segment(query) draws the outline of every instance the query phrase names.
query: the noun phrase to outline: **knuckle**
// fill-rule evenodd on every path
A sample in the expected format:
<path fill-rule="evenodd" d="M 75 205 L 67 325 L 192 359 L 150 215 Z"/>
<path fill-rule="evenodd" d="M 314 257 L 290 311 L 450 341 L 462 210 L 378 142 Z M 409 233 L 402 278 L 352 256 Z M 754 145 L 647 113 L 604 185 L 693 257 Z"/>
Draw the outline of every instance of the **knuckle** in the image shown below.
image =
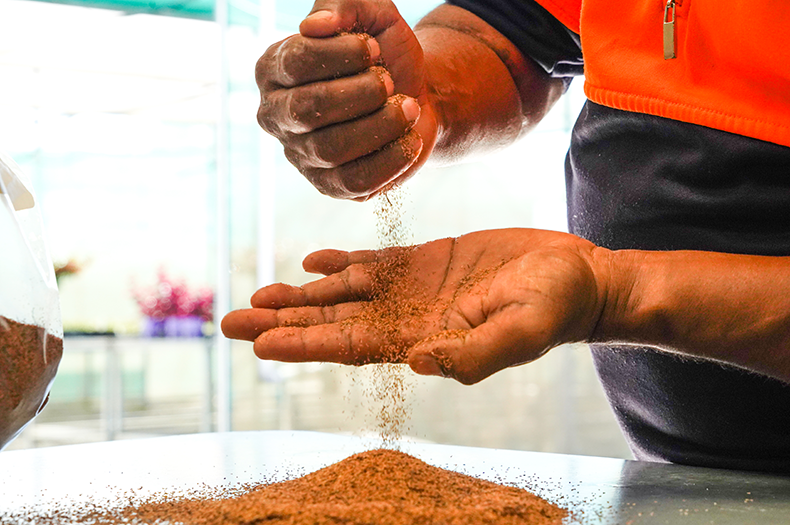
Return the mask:
<path fill-rule="evenodd" d="M 344 187 L 348 193 L 354 196 L 363 196 L 367 195 L 371 192 L 370 177 L 367 170 L 362 170 L 354 173 L 350 176 L 344 179 Z"/>
<path fill-rule="evenodd" d="M 298 151 L 294 149 L 289 147 L 284 147 L 284 155 L 288 161 L 302 173 L 304 174 L 306 169 L 302 160 L 302 155 Z"/>
<path fill-rule="evenodd" d="M 333 170 L 321 169 L 306 169 L 301 172 L 310 183 L 322 194 L 333 198 L 342 199 L 349 199 L 355 196 L 349 194 L 340 178 Z"/>
<path fill-rule="evenodd" d="M 293 118 L 290 114 L 288 107 L 289 101 L 288 90 L 281 89 L 269 92 L 267 91 L 262 91 L 261 100 L 257 114 L 257 119 L 259 124 L 264 130 L 278 138 L 282 141 L 287 135 L 289 129 L 293 127 Z"/>
<path fill-rule="evenodd" d="M 263 86 L 269 83 L 277 84 L 282 82 L 276 77 L 281 70 L 281 60 L 283 55 L 287 53 L 289 42 L 294 39 L 294 35 L 271 45 L 258 60 L 256 63 L 255 72 L 256 82 L 259 86 Z"/>
<path fill-rule="evenodd" d="M 307 147 L 309 151 L 308 155 L 317 167 L 330 168 L 335 168 L 339 166 L 338 149 L 335 144 L 325 140 L 309 141 Z"/>
<path fill-rule="evenodd" d="M 297 80 L 302 77 L 312 66 L 313 61 L 311 58 L 311 47 L 304 38 L 295 37 L 285 40 L 278 55 L 278 70 L 281 81 L 284 85 L 293 86 L 300 82 Z"/>
<path fill-rule="evenodd" d="M 388 183 L 402 172 L 405 165 L 401 158 L 400 150 L 391 143 L 381 149 L 377 150 L 350 163 L 344 180 L 347 190 L 357 196 L 369 196 L 374 192 Z"/>
<path fill-rule="evenodd" d="M 321 115 L 318 98 L 311 93 L 309 94 L 302 91 L 297 92 L 293 92 L 288 96 L 287 113 L 293 126 L 293 131 L 309 131 L 315 128 L 317 122 Z"/>
<path fill-rule="evenodd" d="M 255 75 L 256 83 L 261 89 L 270 82 L 271 78 L 272 64 L 272 58 L 268 51 L 258 59 L 255 66 Z"/>
<path fill-rule="evenodd" d="M 324 83 L 314 83 L 308 87 L 291 91 L 289 98 L 289 110 L 288 112 L 302 131 L 310 131 L 318 128 L 322 126 L 325 119 L 326 108 L 330 108 L 334 102 L 333 92 L 330 86 Z"/>
<path fill-rule="evenodd" d="M 285 100 L 278 104 L 278 119 L 282 123 L 282 127 L 294 133 L 303 133 L 314 130 L 308 117 L 315 112 L 314 105 L 311 98 L 301 90 L 287 90 Z"/>
<path fill-rule="evenodd" d="M 341 164 L 341 160 L 338 156 L 338 149 L 333 141 L 324 138 L 320 132 L 297 135 L 294 134 L 290 135 L 290 141 L 283 138 L 280 139 L 282 144 L 287 144 L 286 158 L 296 166 L 303 165 L 304 167 L 325 169 L 330 168 L 336 168 Z"/>
<path fill-rule="evenodd" d="M 280 128 L 272 117 L 271 105 L 267 103 L 263 98 L 257 112 L 257 120 L 259 125 L 262 129 L 275 136 L 279 135 Z"/>
<path fill-rule="evenodd" d="M 327 178 L 325 176 L 325 170 L 308 168 L 300 170 L 302 174 L 321 194 L 329 196 L 334 196 L 330 186 L 327 182 Z"/>

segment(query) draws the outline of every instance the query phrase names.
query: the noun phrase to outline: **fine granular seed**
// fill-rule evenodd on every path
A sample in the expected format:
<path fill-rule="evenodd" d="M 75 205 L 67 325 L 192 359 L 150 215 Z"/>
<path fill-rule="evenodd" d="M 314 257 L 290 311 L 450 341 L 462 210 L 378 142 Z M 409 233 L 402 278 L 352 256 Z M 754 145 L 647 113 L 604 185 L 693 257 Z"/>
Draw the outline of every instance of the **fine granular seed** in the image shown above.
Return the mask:
<path fill-rule="evenodd" d="M 406 193 L 402 187 L 393 185 L 380 194 L 376 202 L 375 213 L 379 248 L 387 251 L 388 256 L 369 266 L 372 288 L 371 296 L 358 314 L 343 321 L 346 325 L 364 325 L 379 336 L 380 348 L 375 360 L 379 362 L 366 367 L 366 372 L 370 372 L 368 386 L 363 389 L 363 398 L 372 417 L 374 426 L 383 447 L 396 449 L 410 415 L 408 396 L 410 389 L 409 374 L 402 362 L 408 349 L 400 336 L 404 324 L 426 313 L 426 303 L 415 296 L 414 285 L 408 280 L 411 234 L 404 212 Z"/>
<path fill-rule="evenodd" d="M 248 525 L 266 523 L 274 524 L 309 525 L 328 523 L 354 525 L 370 524 L 387 525 L 438 524 L 456 525 L 515 524 L 543 525 L 558 524 L 568 515 L 567 511 L 521 488 L 500 484 L 432 466 L 408 454 L 386 449 L 380 449 L 360 453 L 307 475 L 291 480 L 232 489 L 228 491 L 200 489 L 179 494 L 165 492 L 142 498 L 129 497 L 131 502 L 109 509 L 90 503 L 80 508 L 49 509 L 48 513 L 7 515 L 0 514 L 3 523 L 35 523 L 45 525 L 60 525 L 89 522 L 98 525 L 126 523 L 204 525 Z"/>
<path fill-rule="evenodd" d="M 423 343 L 438 341 L 447 341 L 455 339 L 464 340 L 469 333 L 469 330 L 461 329 L 455 329 L 451 330 L 448 330 L 434 334 L 420 341 Z M 452 359 L 449 355 L 439 354 L 432 352 L 432 357 L 434 357 L 438 364 L 443 376 L 447 377 L 451 376 L 452 364 Z"/>
<path fill-rule="evenodd" d="M 420 147 L 416 145 L 417 143 L 416 139 L 420 136 L 413 130 L 402 136 L 396 141 L 403 153 L 403 158 L 408 159 L 414 159 L 420 151 Z"/>
<path fill-rule="evenodd" d="M 345 30 L 341 29 L 335 33 L 337 36 L 356 35 L 365 45 L 366 54 L 365 57 L 366 59 L 370 59 L 369 47 L 366 42 L 374 37 L 365 32 L 363 28 L 356 23 L 353 26 Z M 377 60 L 376 64 L 383 66 L 384 64 L 383 60 L 380 56 Z"/>
<path fill-rule="evenodd" d="M 41 379 L 46 369 L 56 367 L 61 357 L 63 348 L 62 339 L 46 332 L 42 327 L 22 323 L 0 316 L 0 414 L 5 414 L 15 409 L 20 403 L 24 395 L 32 390 L 45 390 L 48 384 L 41 384 Z"/>
<path fill-rule="evenodd" d="M 406 189 L 401 185 L 392 185 L 379 195 L 374 212 L 375 213 L 379 248 L 402 247 L 409 246 L 412 241 L 412 233 L 409 227 L 409 221 L 405 214 L 407 196 Z"/>
<path fill-rule="evenodd" d="M 375 73 L 379 78 L 383 85 L 384 81 L 384 77 L 385 75 L 389 75 L 389 73 L 387 69 L 379 65 L 369 67 L 369 71 Z"/>
<path fill-rule="evenodd" d="M 404 310 L 414 307 L 406 301 L 395 300 L 396 288 L 407 275 L 411 238 L 411 233 L 404 215 L 406 195 L 402 186 L 391 186 L 378 197 L 375 211 L 379 248 L 393 250 L 393 256 L 373 266 L 373 297 L 356 321 L 366 323 L 380 331 L 383 339 L 381 363 L 374 365 L 371 381 L 372 388 L 366 394 L 378 409 L 375 413 L 375 426 L 383 446 L 393 448 L 397 446 L 410 415 L 407 399 L 409 387 L 406 371 L 401 363 L 405 349 L 399 342 L 400 325 L 409 313 Z"/>
<path fill-rule="evenodd" d="M 473 269 L 470 273 L 461 279 L 454 293 L 454 299 L 462 293 L 466 293 L 482 282 L 490 276 L 492 277 L 505 265 L 514 258 L 508 258 L 510 259 L 505 259 L 494 265 L 486 267 Z"/>
<path fill-rule="evenodd" d="M 409 145 L 409 141 L 406 135 L 405 135 L 397 140 L 406 155 L 407 158 L 412 158 L 415 152 Z M 387 104 L 400 107 L 408 97 L 402 93 L 398 93 L 393 95 L 387 100 Z M 409 125 L 406 129 L 406 131 L 410 131 L 417 123 L 416 121 L 408 123 Z M 399 190 L 393 193 L 395 199 L 400 198 L 396 195 L 403 192 L 403 190 Z M 388 198 L 385 191 L 380 197 L 384 199 Z M 370 69 L 379 69 L 383 72 L 388 71 L 381 67 Z M 392 217 L 396 220 L 402 220 L 402 217 Z M 403 229 L 402 233 L 407 233 L 409 229 Z M 378 76 L 382 76 L 380 72 Z M 402 244 L 397 245 L 402 247 Z"/>

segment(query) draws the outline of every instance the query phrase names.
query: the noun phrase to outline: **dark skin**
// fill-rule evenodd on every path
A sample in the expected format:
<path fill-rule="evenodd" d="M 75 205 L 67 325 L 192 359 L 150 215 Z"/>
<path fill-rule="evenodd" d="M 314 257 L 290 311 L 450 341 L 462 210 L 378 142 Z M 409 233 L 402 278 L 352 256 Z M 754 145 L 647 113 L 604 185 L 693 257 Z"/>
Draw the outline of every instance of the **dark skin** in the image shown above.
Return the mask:
<path fill-rule="evenodd" d="M 444 163 L 511 144 L 537 124 L 562 93 L 562 82 L 552 78 L 489 25 L 463 9 L 447 5 L 440 6 L 421 21 L 412 31 L 389 0 L 319 0 L 300 27 L 300 33 L 270 47 L 256 65 L 256 79 L 262 95 L 258 118 L 261 127 L 282 141 L 286 156 L 320 192 L 336 198 L 366 200 L 396 181 L 403 182 L 429 161 Z M 350 29 L 372 36 L 369 40 L 354 34 L 336 35 Z M 369 67 L 382 63 L 387 72 L 371 72 Z M 392 99 L 393 94 L 406 95 L 404 100 Z"/>
<path fill-rule="evenodd" d="M 436 313 L 405 321 L 397 334 L 405 350 L 401 357 L 416 373 L 448 376 L 470 385 L 506 367 L 530 362 L 560 344 L 573 342 L 634 344 L 736 366 L 790 383 L 790 259 L 697 252 L 608 251 L 569 234 L 518 229 L 476 232 L 454 240 L 435 241 L 415 248 L 410 267 L 411 293 L 435 304 Z M 257 64 L 256 75 L 262 98 L 259 123 L 282 142 L 288 159 L 323 193 L 340 199 L 367 200 L 392 184 L 406 180 L 428 162 L 445 163 L 512 144 L 535 126 L 561 95 L 562 84 L 545 73 L 498 32 L 471 13 L 450 5 L 439 6 L 411 30 L 387 0 L 319 0 L 294 36 L 270 47 Z M 371 324 L 341 322 L 358 313 L 371 298 L 370 265 L 393 252 L 323 250 L 306 257 L 305 270 L 327 276 L 300 288 L 279 284 L 256 291 L 251 308 L 232 312 L 222 320 L 222 330 L 228 337 L 253 341 L 256 354 L 263 359 L 360 364 L 382 360 L 383 333 Z M 486 275 L 470 287 L 463 280 L 478 270 Z M 338 33 L 352 30 L 370 35 L 371 39 Z M 388 71 L 368 71 L 376 63 Z"/>
<path fill-rule="evenodd" d="M 647 345 L 665 351 L 721 362 L 790 382 L 790 269 L 790 259 L 697 252 L 609 251 L 567 233 L 526 229 L 483 231 L 420 245 L 411 254 L 406 293 L 401 299 L 419 297 L 437 305 L 432 313 L 405 320 L 397 336 L 407 350 L 401 358 L 418 374 L 450 376 L 465 384 L 475 383 L 506 367 L 531 362 L 560 344 L 600 342 Z M 391 255 L 392 250 L 348 252 L 325 249 L 305 258 L 305 270 L 327 276 L 298 288 L 278 283 L 261 289 L 252 296 L 252 308 L 231 312 L 222 320 L 222 331 L 231 338 L 253 341 L 256 355 L 261 358 L 295 362 L 318 361 L 358 364 L 381 361 L 383 336 L 380 327 L 366 323 L 342 323 L 359 312 L 371 298 L 371 263 Z"/>
<path fill-rule="evenodd" d="M 405 319 L 397 338 L 410 348 L 404 359 L 419 373 L 443 373 L 470 385 L 502 368 L 533 361 L 558 344 L 586 338 L 591 333 L 602 308 L 596 279 L 588 260 L 594 257 L 595 246 L 572 236 L 534 230 L 501 230 L 495 235 L 480 231 L 457 239 L 444 239 L 421 245 L 411 253 L 410 271 L 400 282 L 407 287 L 399 299 L 421 298 L 434 305 L 427 314 Z M 286 361 L 330 361 L 357 365 L 381 360 L 382 335 L 379 327 L 364 323 L 342 323 L 360 310 L 371 297 L 371 265 L 376 259 L 390 257 L 393 250 L 350 252 L 327 250 L 311 254 L 304 262 L 305 270 L 329 276 L 299 288 L 278 284 L 259 290 L 252 298 L 253 309 L 234 311 L 223 320 L 222 329 L 228 337 L 255 341 L 254 349 L 259 358 Z M 419 342 L 436 334 L 459 330 L 468 331 L 463 339 L 451 338 L 425 343 Z M 430 366 L 440 354 L 448 364 L 443 371 Z M 529 280 L 523 280 L 525 266 L 533 269 Z M 475 352 L 465 352 L 466 345 L 475 346 Z"/>

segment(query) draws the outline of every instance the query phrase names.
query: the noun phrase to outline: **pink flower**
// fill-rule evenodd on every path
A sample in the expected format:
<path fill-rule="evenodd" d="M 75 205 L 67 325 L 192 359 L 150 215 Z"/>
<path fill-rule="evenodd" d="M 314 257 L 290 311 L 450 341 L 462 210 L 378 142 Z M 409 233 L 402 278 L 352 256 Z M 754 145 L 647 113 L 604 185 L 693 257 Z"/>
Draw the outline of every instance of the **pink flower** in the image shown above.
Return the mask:
<path fill-rule="evenodd" d="M 214 293 L 210 288 L 204 287 L 194 292 L 190 291 L 185 282 L 181 280 L 177 281 L 170 278 L 161 267 L 157 275 L 157 283 L 154 287 L 148 288 L 133 287 L 132 294 L 143 315 L 151 318 L 162 319 L 173 316 L 196 316 L 205 321 L 213 321 L 213 307 Z"/>

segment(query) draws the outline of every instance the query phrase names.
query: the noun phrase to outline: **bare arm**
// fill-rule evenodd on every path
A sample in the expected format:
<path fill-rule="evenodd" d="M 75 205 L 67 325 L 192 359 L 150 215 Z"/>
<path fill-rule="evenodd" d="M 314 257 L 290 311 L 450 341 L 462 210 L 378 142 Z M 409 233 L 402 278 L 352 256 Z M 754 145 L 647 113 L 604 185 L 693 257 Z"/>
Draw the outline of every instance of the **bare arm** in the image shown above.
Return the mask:
<path fill-rule="evenodd" d="M 610 252 L 606 262 L 609 285 L 606 306 L 592 340 L 621 342 L 650 345 L 669 351 L 731 364 L 790 383 L 790 257 L 751 256 L 689 251 L 653 252 L 623 250 L 618 252 Z"/>
<path fill-rule="evenodd" d="M 535 127 L 562 95 L 563 85 L 560 80 L 551 78 L 531 59 L 523 55 L 514 44 L 479 17 L 459 7 L 446 4 L 438 7 L 419 22 L 414 30 L 425 52 L 427 90 L 439 120 L 439 137 L 433 156 L 435 162 L 452 162 L 509 145 Z"/>
<path fill-rule="evenodd" d="M 259 358 L 289 361 L 328 361 L 359 365 L 388 358 L 383 348 L 398 347 L 397 360 L 407 362 L 417 373 L 450 376 L 464 383 L 473 384 L 504 368 L 533 361 L 560 344 L 580 342 L 612 342 L 653 346 L 658 350 L 727 363 L 790 383 L 790 258 L 735 255 L 706 252 L 609 251 L 570 234 L 527 229 L 478 231 L 455 239 L 445 239 L 418 246 L 408 252 L 408 268 L 383 297 L 375 295 L 377 268 L 402 252 L 396 250 L 349 252 L 326 250 L 307 256 L 305 269 L 327 276 L 300 288 L 275 285 L 258 290 L 251 300 L 253 308 L 232 312 L 221 322 L 226 336 L 251 341 Z M 401 312 L 398 333 L 387 332 L 369 313 L 378 311 Z"/>
<path fill-rule="evenodd" d="M 300 33 L 270 47 L 257 63 L 256 78 L 262 95 L 258 118 L 262 127 L 282 142 L 286 156 L 320 192 L 339 198 L 365 200 L 393 182 L 408 179 L 431 158 L 442 163 L 453 162 L 466 155 L 498 148 L 511 143 L 537 123 L 561 94 L 561 81 L 549 78 L 541 68 L 520 53 L 514 45 L 478 17 L 458 7 L 443 5 L 432 11 L 412 32 L 390 0 L 318 0 L 300 27 Z M 364 40 L 348 32 L 366 33 L 373 39 Z"/>

